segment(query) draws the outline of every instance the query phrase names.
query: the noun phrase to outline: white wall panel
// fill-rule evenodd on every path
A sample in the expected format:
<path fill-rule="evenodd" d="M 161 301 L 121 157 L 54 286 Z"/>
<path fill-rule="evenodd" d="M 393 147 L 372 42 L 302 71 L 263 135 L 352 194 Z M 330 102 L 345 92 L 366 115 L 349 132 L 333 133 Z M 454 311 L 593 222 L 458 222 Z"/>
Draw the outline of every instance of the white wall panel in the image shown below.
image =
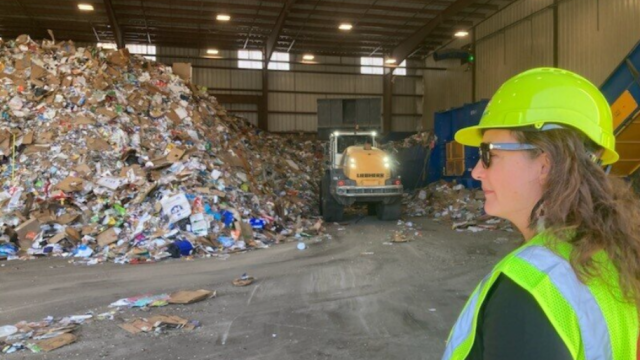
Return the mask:
<path fill-rule="evenodd" d="M 355 79 L 355 93 L 371 93 L 382 94 L 383 90 L 383 76 L 376 76 L 370 75 L 368 76 L 357 76 Z"/>
<path fill-rule="evenodd" d="M 293 131 L 296 126 L 296 115 L 282 114 L 271 114 L 269 117 L 269 131 L 274 132 L 282 132 Z"/>
<path fill-rule="evenodd" d="M 193 82 L 199 85 L 206 86 L 210 88 L 232 88 L 231 79 L 231 70 L 215 69 L 208 69 L 194 68 L 193 71 Z"/>
<path fill-rule="evenodd" d="M 269 93 L 269 111 L 295 111 L 295 94 L 281 93 Z"/>
<path fill-rule="evenodd" d="M 269 90 L 281 90 L 290 91 L 295 89 L 295 79 L 296 73 L 285 72 L 281 71 L 282 72 L 269 72 Z"/>
<path fill-rule="evenodd" d="M 415 86 L 415 82 L 420 81 L 422 79 L 411 77 L 399 76 L 395 76 L 393 82 L 394 94 L 415 94 L 416 89 Z"/>
<path fill-rule="evenodd" d="M 231 70 L 231 87 L 241 89 L 262 89 L 262 72 L 260 71 L 234 70 Z"/>
<path fill-rule="evenodd" d="M 521 0 L 509 5 L 488 19 L 478 25 L 476 29 L 477 40 L 502 29 L 507 26 L 517 21 L 522 19 L 531 14 L 553 4 L 553 0 Z"/>
<path fill-rule="evenodd" d="M 412 97 L 404 97 L 395 96 L 393 99 L 393 114 L 416 114 L 416 100 Z"/>
<path fill-rule="evenodd" d="M 572 0 L 563 2 L 559 6 L 559 51 L 558 55 L 559 66 L 576 72 L 586 77 L 597 85 L 601 85 L 623 58 L 640 39 L 640 0 Z"/>
<path fill-rule="evenodd" d="M 295 94 L 294 102 L 294 107 L 295 111 L 306 112 L 317 112 L 317 99 L 321 99 L 324 98 L 324 95 L 306 94 Z"/>
<path fill-rule="evenodd" d="M 513 20 L 507 22 L 508 28 L 484 38 L 476 43 L 476 67 L 477 71 L 476 84 L 476 93 L 477 99 L 490 98 L 504 81 L 521 72 L 534 67 L 553 66 L 553 11 L 549 9 L 541 11 L 537 6 L 522 7 L 540 12 L 523 21 L 515 23 L 516 19 L 524 17 L 526 13 L 517 12 L 517 18 L 502 17 L 508 20 Z"/>

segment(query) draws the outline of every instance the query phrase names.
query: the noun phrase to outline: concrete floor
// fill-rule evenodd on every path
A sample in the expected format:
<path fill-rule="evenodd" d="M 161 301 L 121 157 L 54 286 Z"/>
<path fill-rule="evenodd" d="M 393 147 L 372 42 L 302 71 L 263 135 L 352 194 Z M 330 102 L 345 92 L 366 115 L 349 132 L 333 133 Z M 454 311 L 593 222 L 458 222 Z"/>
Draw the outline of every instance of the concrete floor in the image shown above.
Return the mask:
<path fill-rule="evenodd" d="M 480 280 L 502 256 L 518 245 L 518 235 L 506 232 L 460 233 L 425 218 L 409 219 L 421 229 L 421 236 L 412 242 L 384 245 L 400 227 L 394 222 L 381 222 L 370 216 L 342 227 L 327 225 L 332 239 L 310 244 L 308 249 L 301 251 L 292 243 L 275 246 L 269 249 L 234 255 L 227 259 L 172 260 L 150 265 L 121 265 L 75 266 L 62 259 L 0 262 L 0 325 L 13 324 L 21 320 L 35 321 L 49 315 L 58 317 L 108 311 L 107 305 L 120 298 L 146 293 L 156 294 L 184 289 L 209 289 L 217 291 L 219 297 L 191 305 L 154 308 L 147 313 L 134 309 L 122 311 L 114 321 L 96 321 L 82 325 L 77 342 L 48 354 L 32 354 L 28 351 L 7 355 L 8 359 L 310 359 L 440 359 L 448 333 L 469 294 Z M 201 321 L 202 327 L 191 332 L 175 330 L 160 335 L 148 334 L 131 335 L 117 326 L 125 317 L 170 314 Z M 243 288 L 232 287 L 231 281 L 245 272 L 258 279 L 254 284 Z"/>

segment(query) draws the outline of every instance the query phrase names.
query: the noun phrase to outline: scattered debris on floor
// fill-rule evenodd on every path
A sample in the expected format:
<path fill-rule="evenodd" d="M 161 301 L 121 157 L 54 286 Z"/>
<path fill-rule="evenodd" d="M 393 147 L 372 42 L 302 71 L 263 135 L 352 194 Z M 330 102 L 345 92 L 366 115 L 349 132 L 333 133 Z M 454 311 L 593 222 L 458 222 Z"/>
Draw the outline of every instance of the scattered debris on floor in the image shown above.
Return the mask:
<path fill-rule="evenodd" d="M 405 196 L 404 201 L 406 214 L 410 216 L 429 216 L 436 221 L 451 224 L 453 230 L 475 232 L 490 230 L 498 230 L 513 231 L 510 222 L 484 214 L 484 192 L 480 189 L 467 189 L 461 184 L 449 183 L 442 180 L 431 184 L 425 188 L 417 190 L 412 196 Z"/>
<path fill-rule="evenodd" d="M 318 234 L 317 221 L 308 217 L 315 214 L 322 150 L 316 141 L 299 141 L 261 131 L 245 120 L 231 115 L 203 88 L 185 82 L 167 66 L 138 56 L 131 56 L 126 49 L 116 51 L 90 47 L 77 47 L 72 41 L 36 43 L 26 35 L 0 43 L 0 170 L 2 174 L 0 197 L 0 223 L 4 234 L 0 238 L 0 259 L 29 259 L 39 256 L 59 256 L 71 258 L 71 262 L 92 265 L 109 261 L 124 264 L 143 264 L 169 258 L 209 257 L 248 250 L 266 248 L 301 233 Z"/>
<path fill-rule="evenodd" d="M 245 273 L 240 276 L 242 277 L 233 280 L 233 285 L 239 287 L 247 286 L 253 283 L 255 279 L 254 278 L 249 276 Z"/>
<path fill-rule="evenodd" d="M 28 349 L 35 353 L 52 351 L 75 342 L 78 338 L 73 334 L 79 328 L 82 323 L 93 318 L 93 314 L 78 315 L 55 319 L 52 317 L 48 317 L 39 322 L 30 322 L 22 321 L 12 326 L 9 325 L 0 327 L 0 345 L 3 353 L 7 354 Z"/>
<path fill-rule="evenodd" d="M 183 329 L 189 331 L 193 330 L 200 326 L 200 322 L 193 320 L 187 320 L 174 315 L 155 315 L 147 318 L 134 318 L 129 320 L 123 324 L 117 325 L 121 328 L 134 335 L 143 332 L 153 332 L 157 334 L 164 332 L 165 330 L 176 329 Z"/>
<path fill-rule="evenodd" d="M 50 316 L 39 322 L 30 322 L 22 321 L 14 325 L 0 326 L 0 348 L 3 353 L 11 353 L 28 349 L 35 353 L 51 351 L 70 344 L 77 340 L 75 333 L 83 323 L 94 320 L 102 321 L 106 320 L 113 321 L 119 311 L 129 308 L 137 308 L 148 309 L 152 307 L 160 307 L 170 305 L 187 305 L 213 298 L 217 295 L 216 291 L 200 290 L 181 290 L 170 294 L 148 295 L 142 295 L 121 299 L 109 305 L 119 309 L 95 315 L 91 312 L 84 315 L 75 315 L 57 319 Z M 126 321 L 120 327 L 134 334 L 141 332 L 150 332 L 161 333 L 167 329 L 179 329 L 192 330 L 200 326 L 199 321 L 183 319 L 177 316 L 169 315 L 155 315 L 147 318 L 135 317 Z"/>

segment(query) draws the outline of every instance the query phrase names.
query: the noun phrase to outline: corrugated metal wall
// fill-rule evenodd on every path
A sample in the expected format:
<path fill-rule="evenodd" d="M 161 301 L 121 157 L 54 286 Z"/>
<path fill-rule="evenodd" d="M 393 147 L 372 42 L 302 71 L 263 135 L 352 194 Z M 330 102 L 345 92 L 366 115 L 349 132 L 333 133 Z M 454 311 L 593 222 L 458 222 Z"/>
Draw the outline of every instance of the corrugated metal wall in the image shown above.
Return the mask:
<path fill-rule="evenodd" d="M 560 66 L 577 72 L 600 86 L 624 57 L 640 39 L 640 0 L 572 0 L 561 3 L 559 7 L 559 26 L 558 53 Z"/>
<path fill-rule="evenodd" d="M 294 131 L 315 132 L 317 128 L 317 100 L 328 98 L 353 98 L 382 97 L 383 89 L 383 77 L 379 75 L 361 75 L 358 58 L 323 56 L 316 56 L 314 61 L 318 65 L 291 64 L 291 71 L 309 71 L 314 73 L 301 72 L 269 71 L 269 130 L 276 132 L 290 132 Z M 243 69 L 216 69 L 210 67 L 237 67 L 237 60 L 184 59 L 180 57 L 200 57 L 205 55 L 204 50 L 162 47 L 157 49 L 159 61 L 169 64 L 176 62 L 190 62 L 195 66 L 208 66 L 209 68 L 195 67 L 193 71 L 194 83 L 205 86 L 219 94 L 262 95 L 262 71 Z M 392 131 L 415 131 L 420 122 L 422 105 L 422 78 L 416 77 L 421 71 L 408 70 L 407 74 L 415 76 L 394 76 L 394 93 Z M 257 124 L 257 106 L 248 104 L 224 104 L 233 112 Z M 236 51 L 220 51 L 220 58 L 237 58 Z M 301 56 L 291 55 L 291 61 L 298 62 L 302 60 Z M 321 64 L 334 63 L 357 66 L 350 67 Z M 421 66 L 422 62 L 415 62 L 410 65 Z M 342 74 L 320 73 L 314 72 L 339 72 Z"/>
<path fill-rule="evenodd" d="M 447 71 L 433 70 L 424 70 L 424 76 L 423 119 L 423 127 L 426 129 L 433 129 L 434 125 L 434 112 L 444 110 L 471 102 L 472 92 L 471 93 L 472 76 L 467 66 L 461 66 L 459 60 L 444 60 L 435 62 L 431 56 L 426 61 L 426 67 L 443 67 L 448 69 Z M 460 39 L 451 43 L 448 48 L 459 48 L 468 44 L 470 40 L 464 39 Z"/>
<path fill-rule="evenodd" d="M 577 72 L 597 84 L 601 84 L 640 39 L 640 0 L 561 0 L 558 6 L 558 66 Z M 553 66 L 554 53 L 553 44 L 553 11 L 550 7 L 554 0 L 520 0 L 502 10 L 476 27 L 476 99 L 490 98 L 500 85 L 511 76 L 530 68 L 544 66 Z M 461 66 L 455 64 L 452 70 L 445 73 L 425 70 L 424 118 L 428 125 L 434 111 L 462 105 L 470 99 L 469 92 L 450 90 L 462 87 L 471 89 L 470 75 L 460 73 Z M 443 62 L 434 63 L 431 57 L 424 62 L 428 66 L 442 66 Z M 452 43 L 449 47 L 461 47 L 460 43 Z"/>

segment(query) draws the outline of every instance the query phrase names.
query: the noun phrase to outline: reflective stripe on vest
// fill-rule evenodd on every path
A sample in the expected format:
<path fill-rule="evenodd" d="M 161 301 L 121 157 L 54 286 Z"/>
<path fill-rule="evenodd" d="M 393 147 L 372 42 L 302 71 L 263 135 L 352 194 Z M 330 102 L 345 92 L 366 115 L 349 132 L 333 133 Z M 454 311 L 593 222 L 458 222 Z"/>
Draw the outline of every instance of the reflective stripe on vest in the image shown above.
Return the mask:
<path fill-rule="evenodd" d="M 605 360 L 612 359 L 612 346 L 607 324 L 602 311 L 588 287 L 579 280 L 568 261 L 543 246 L 528 246 L 521 249 L 515 256 L 528 263 L 539 271 L 545 274 L 558 291 L 575 311 L 578 321 L 586 360 Z M 482 282 L 471 297 L 462 313 L 455 324 L 442 359 L 447 360 L 451 359 L 457 348 L 469 337 L 474 326 L 474 318 L 482 304 L 478 303 L 478 299 L 487 281 L 494 273 L 490 273 Z"/>

